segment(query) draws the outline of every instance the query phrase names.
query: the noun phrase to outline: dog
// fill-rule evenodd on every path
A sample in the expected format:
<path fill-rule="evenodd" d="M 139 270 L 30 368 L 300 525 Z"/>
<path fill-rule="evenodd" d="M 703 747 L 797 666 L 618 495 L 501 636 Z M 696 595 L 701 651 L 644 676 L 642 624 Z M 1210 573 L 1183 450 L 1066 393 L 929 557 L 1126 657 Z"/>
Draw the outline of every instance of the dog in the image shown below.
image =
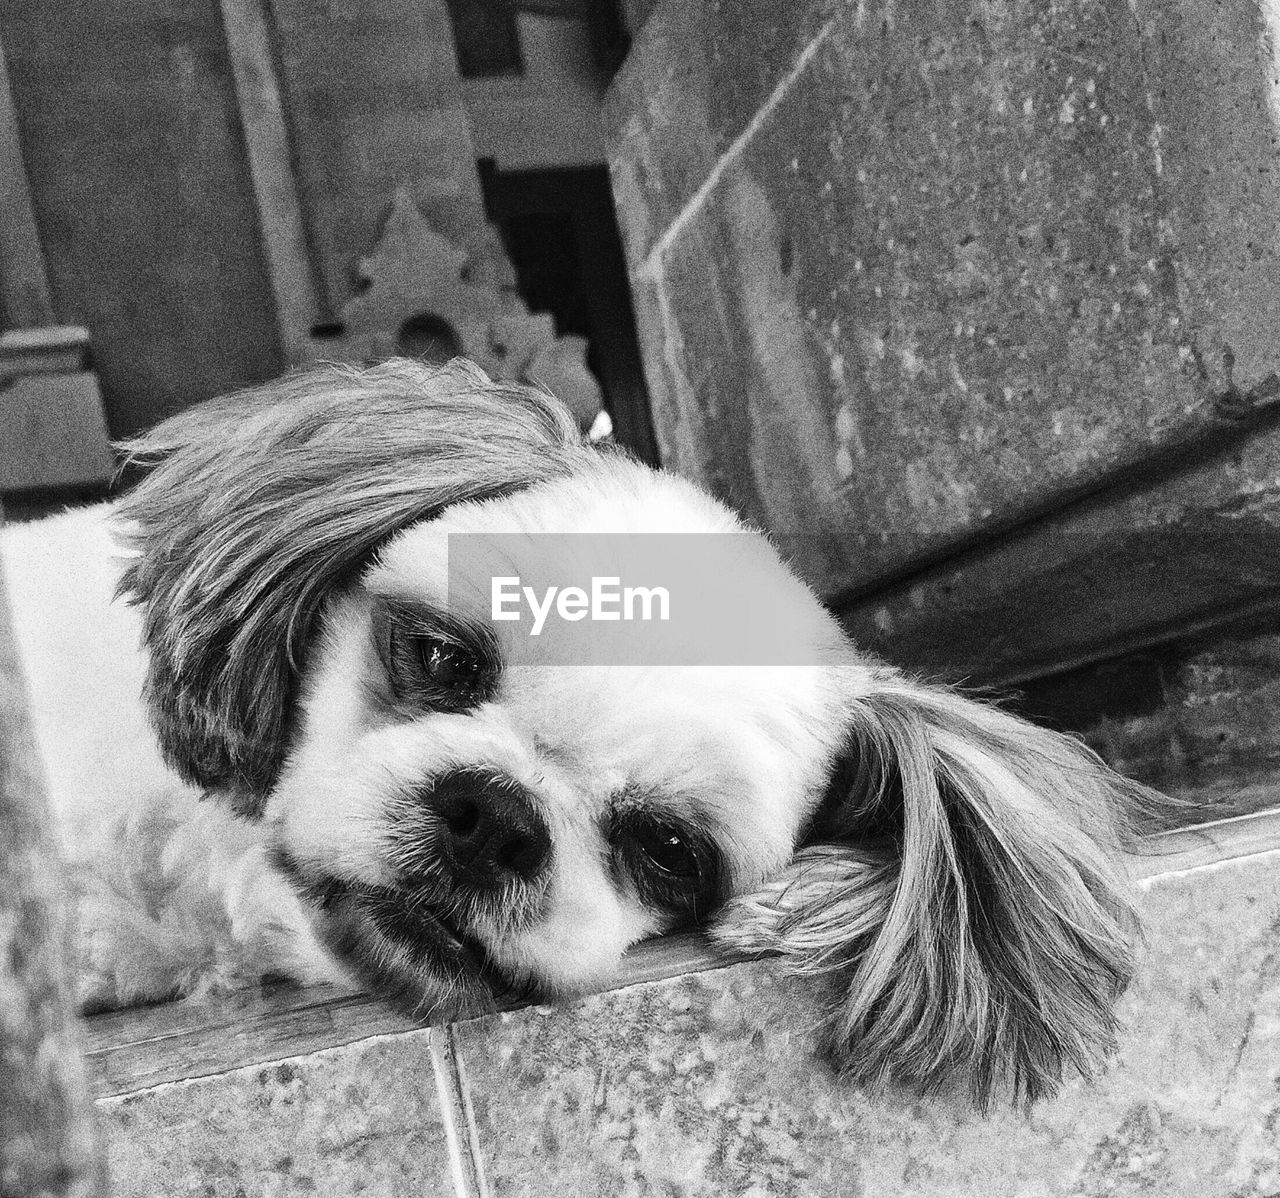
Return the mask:
<path fill-rule="evenodd" d="M 633 943 L 691 924 L 734 955 L 775 955 L 789 970 L 830 976 L 829 1045 L 854 1080 L 933 1086 L 959 1078 L 983 1107 L 1000 1091 L 1027 1102 L 1052 1092 L 1072 1070 L 1089 1075 L 1115 1046 L 1115 1001 L 1130 980 L 1139 932 L 1123 867 L 1133 816 L 1152 796 L 1112 772 L 1083 745 L 965 694 L 911 678 L 862 651 L 759 533 L 694 484 L 583 440 L 570 413 L 539 388 L 491 380 L 472 364 L 395 360 L 367 367 L 324 366 L 187 410 L 125 447 L 142 478 L 122 500 L 5 530 L 4 571 L 40 749 L 82 908 L 84 1000 L 87 1010 L 246 985 L 268 976 L 363 983 L 426 1019 L 489 1009 L 498 998 L 565 996 L 608 981 Z M 766 639 L 781 628 L 810 652 L 796 665 L 543 665 L 506 625 L 446 602 L 451 535 L 730 534 L 753 548 L 733 585 L 745 610 L 767 592 L 774 622 L 743 635 Z"/>

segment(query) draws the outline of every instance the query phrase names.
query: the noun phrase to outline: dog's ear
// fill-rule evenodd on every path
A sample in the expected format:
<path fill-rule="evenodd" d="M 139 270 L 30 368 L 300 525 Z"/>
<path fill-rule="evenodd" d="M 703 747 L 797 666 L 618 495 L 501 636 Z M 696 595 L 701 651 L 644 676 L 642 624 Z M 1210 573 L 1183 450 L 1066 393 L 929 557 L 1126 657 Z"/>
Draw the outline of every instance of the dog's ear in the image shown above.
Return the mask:
<path fill-rule="evenodd" d="M 830 1027 L 837 1061 L 856 1077 L 875 1084 L 891 1077 L 925 1088 L 962 1077 L 983 1109 L 1002 1086 L 1028 1102 L 1055 1090 L 1069 1065 L 1087 1076 L 1115 1046 L 1114 1002 L 1130 980 L 1137 931 L 1118 851 L 1126 836 L 1124 810 L 1158 798 L 1114 774 L 1082 744 L 954 692 L 913 682 L 889 670 L 875 670 L 870 685 L 850 701 L 848 753 L 835 773 L 833 801 L 792 863 L 762 891 L 727 906 L 712 935 L 739 953 L 779 953 L 799 972 L 837 974 L 840 994 Z"/>
<path fill-rule="evenodd" d="M 389 535 L 456 502 L 502 494 L 575 469 L 589 456 L 571 415 L 553 397 L 528 387 L 492 382 L 479 368 L 461 360 L 437 368 L 401 359 L 365 369 L 331 366 L 295 373 L 280 381 L 192 408 L 121 448 L 147 473 L 121 506 L 135 555 L 126 565 L 120 590 L 142 606 L 150 663 L 147 689 L 153 720 L 168 761 L 190 782 L 227 793 L 242 813 L 258 815 L 282 763 L 298 670 L 324 599 L 354 573 Z"/>

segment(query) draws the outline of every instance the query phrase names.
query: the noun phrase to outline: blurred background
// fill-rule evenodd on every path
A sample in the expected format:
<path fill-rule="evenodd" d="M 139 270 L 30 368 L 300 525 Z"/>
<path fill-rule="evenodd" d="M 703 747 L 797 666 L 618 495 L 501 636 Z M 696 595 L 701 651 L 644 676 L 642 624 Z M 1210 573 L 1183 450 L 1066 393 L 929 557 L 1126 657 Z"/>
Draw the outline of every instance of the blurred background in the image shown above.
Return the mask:
<path fill-rule="evenodd" d="M 1275 37 L 1266 11 L 1247 4 L 908 6 L 745 0 L 730 6 L 613 0 L 135 0 L 5 0 L 0 26 L 0 501 L 11 520 L 110 493 L 110 445 L 189 405 L 312 360 L 469 354 L 496 375 L 548 382 L 590 428 L 606 410 L 617 439 L 641 457 L 698 479 L 767 529 L 863 645 L 923 673 L 1009 692 L 1030 716 L 1082 732 L 1117 766 L 1165 787 L 1247 793 L 1273 780 L 1280 760 L 1280 266 Z"/>

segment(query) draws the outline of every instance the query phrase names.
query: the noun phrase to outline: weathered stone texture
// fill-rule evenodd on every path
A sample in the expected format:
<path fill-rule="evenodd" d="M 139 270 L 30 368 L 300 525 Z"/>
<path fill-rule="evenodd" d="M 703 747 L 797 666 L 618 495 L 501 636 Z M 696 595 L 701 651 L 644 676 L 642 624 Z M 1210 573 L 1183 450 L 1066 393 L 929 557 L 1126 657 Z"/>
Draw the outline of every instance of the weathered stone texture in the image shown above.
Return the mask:
<path fill-rule="evenodd" d="M 1194 789 L 1198 797 L 1217 795 L 1236 803 L 1249 801 L 1255 791 L 1272 795 L 1280 772 L 1280 630 L 1224 638 L 1164 654 L 1158 707 L 1146 712 L 1102 720 L 1087 730 L 1089 742 L 1114 766 L 1129 775 L 1168 790 Z M 1271 626 L 1280 629 L 1280 619 Z"/>
<path fill-rule="evenodd" d="M 424 211 L 435 228 L 458 244 L 480 246 L 487 236 L 471 138 L 459 90 L 458 74 L 447 6 L 439 0 L 417 3 L 401 0 L 316 5 L 305 0 L 285 0 L 273 6 L 283 88 L 292 118 L 301 191 L 305 202 L 318 268 L 334 315 L 361 287 L 356 261 L 373 249 L 397 189 L 403 189 Z"/>
<path fill-rule="evenodd" d="M 740 138 L 778 85 L 780 73 L 802 56 L 840 6 L 838 2 L 779 4 L 774 0 L 742 0 L 731 4 L 696 5 L 668 3 L 656 6 L 620 75 L 611 108 L 615 142 L 623 148 L 610 156 L 619 213 L 634 261 L 648 254 L 735 140 Z"/>
<path fill-rule="evenodd" d="M 927 1097 L 900 1089 L 871 1094 L 835 1076 L 818 1050 L 827 983 L 783 977 L 774 962 L 755 962 L 634 985 L 583 1000 L 383 1037 L 153 1088 L 102 1101 L 116 1194 L 427 1194 L 510 1198 L 558 1193 L 606 1198 L 630 1195 L 871 1196 L 946 1195 L 979 1198 L 1101 1198 L 1105 1195 L 1193 1195 L 1197 1198 L 1265 1198 L 1280 1184 L 1280 952 L 1280 855 L 1274 816 L 1243 858 L 1185 871 L 1155 857 L 1142 864 L 1158 875 L 1139 885 L 1149 940 L 1133 987 L 1122 1002 L 1119 1055 L 1097 1083 L 1069 1082 L 1061 1094 L 1026 1111 L 1001 1108 L 983 1117 L 958 1092 Z"/>
<path fill-rule="evenodd" d="M 232 75 L 216 3 L 174 4 L 167 0 L 135 0 L 123 5 L 84 0 L 6 0 L 0 7 L 0 38 L 9 69 L 23 157 L 58 322 L 88 327 L 112 436 L 128 437 L 192 402 L 277 374 L 284 365 L 243 140 L 236 113 Z"/>
<path fill-rule="evenodd" d="M 208 1198 L 297 1195 L 444 1196 L 454 1193 L 445 1132 L 425 1032 L 369 1040 L 268 1065 L 251 1067 L 189 1082 L 172 1083 L 100 1102 L 114 1193 L 122 1198 L 169 1194 L 200 1194 Z"/>
<path fill-rule="evenodd" d="M 1273 427 L 1173 468 L 1154 481 L 1145 476 L 1080 502 L 845 607 L 840 615 L 857 643 L 905 666 L 975 683 L 1012 683 L 1141 648 L 1197 628 L 1210 628 L 1243 611 L 1280 613 L 1280 431 Z"/>
<path fill-rule="evenodd" d="M 1106 482 L 1157 448 L 1181 443 L 1272 398 L 1280 354 L 1269 331 L 1280 321 L 1270 55 L 1255 5 L 1019 1 L 1013 5 L 833 4 L 693 6 L 669 2 L 657 7 L 613 93 L 611 161 L 627 242 L 660 444 L 669 465 L 704 481 L 770 528 L 826 595 L 857 591 Z"/>
<path fill-rule="evenodd" d="M 533 1011 L 457 1025 L 458 1048 L 470 1085 L 481 1154 L 494 1198 L 541 1195 L 550 1187 L 581 1195 L 807 1195 L 1092 1196 L 1146 1193 L 1220 1198 L 1265 1195 L 1280 1181 L 1280 1026 L 1274 1018 L 1280 993 L 1274 926 L 1280 917 L 1280 861 L 1272 854 L 1153 883 L 1144 898 L 1151 942 L 1136 985 L 1124 1001 L 1122 1049 L 1112 1071 L 1095 1086 L 1077 1082 L 1027 1113 L 1007 1109 L 980 1117 L 958 1096 L 925 1097 L 898 1091 L 873 1096 L 839 1081 L 814 1053 L 821 988 L 780 977 L 769 964 L 746 965 L 597 996 L 569 1010 Z"/>

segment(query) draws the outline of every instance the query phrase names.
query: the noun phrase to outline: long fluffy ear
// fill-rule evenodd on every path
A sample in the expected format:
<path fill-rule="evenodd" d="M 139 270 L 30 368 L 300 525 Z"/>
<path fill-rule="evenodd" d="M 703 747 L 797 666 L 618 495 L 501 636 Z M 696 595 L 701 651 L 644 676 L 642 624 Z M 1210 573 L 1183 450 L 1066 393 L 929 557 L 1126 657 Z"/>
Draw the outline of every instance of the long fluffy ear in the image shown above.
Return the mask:
<path fill-rule="evenodd" d="M 123 447 L 132 462 L 149 471 L 121 508 L 136 555 L 125 569 L 120 590 L 142 606 L 149 659 L 148 698 L 162 747 L 173 766 L 195 784 L 229 793 L 240 812 L 258 814 L 287 749 L 288 721 L 298 669 L 322 603 L 393 533 L 458 501 L 505 493 L 578 468 L 590 458 L 571 415 L 553 397 L 528 387 L 494 383 L 477 367 L 460 359 L 438 368 L 400 359 L 364 369 L 334 365 L 297 373 L 277 382 L 192 408 Z"/>
<path fill-rule="evenodd" d="M 763 891 L 731 904 L 713 935 L 740 953 L 780 953 L 800 972 L 836 972 L 842 991 L 830 1028 L 838 1060 L 857 1078 L 878 1084 L 891 1076 L 927 1088 L 956 1077 L 966 1080 L 983 1109 L 1003 1085 L 1028 1102 L 1055 1090 L 1069 1065 L 1087 1076 L 1115 1046 L 1114 1002 L 1130 980 L 1137 929 L 1119 859 L 1129 805 L 1146 806 L 1155 796 L 1117 776 L 1080 743 L 953 692 L 917 684 L 889 670 L 876 670 L 869 688 L 849 703 L 849 754 L 840 773 L 840 798 L 816 836 L 829 842 L 808 847 Z"/>

